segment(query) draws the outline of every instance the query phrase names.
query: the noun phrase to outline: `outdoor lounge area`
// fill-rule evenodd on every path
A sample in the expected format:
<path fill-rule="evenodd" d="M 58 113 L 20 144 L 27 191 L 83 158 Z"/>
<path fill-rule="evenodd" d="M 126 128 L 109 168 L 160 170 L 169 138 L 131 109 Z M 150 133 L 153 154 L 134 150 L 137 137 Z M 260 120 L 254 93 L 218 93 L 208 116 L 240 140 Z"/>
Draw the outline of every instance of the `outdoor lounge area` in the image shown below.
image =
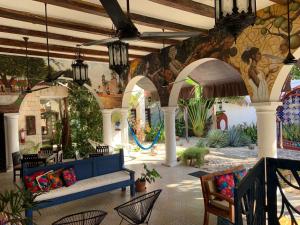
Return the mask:
<path fill-rule="evenodd" d="M 0 0 L 0 225 L 112 225 L 116 224 L 195 225 L 300 225 L 300 0 L 66 0 Z"/>

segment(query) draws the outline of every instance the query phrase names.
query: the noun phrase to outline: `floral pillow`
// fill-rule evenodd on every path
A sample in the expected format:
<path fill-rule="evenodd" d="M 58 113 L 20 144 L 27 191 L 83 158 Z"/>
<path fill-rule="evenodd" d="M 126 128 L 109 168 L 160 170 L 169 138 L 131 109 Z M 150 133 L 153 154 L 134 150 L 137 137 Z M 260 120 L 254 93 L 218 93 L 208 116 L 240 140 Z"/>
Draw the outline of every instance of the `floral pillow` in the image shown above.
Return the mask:
<path fill-rule="evenodd" d="M 235 171 L 233 172 L 234 176 L 234 179 L 235 185 L 238 185 L 243 178 L 247 173 L 246 169 L 241 169 L 243 170 Z"/>
<path fill-rule="evenodd" d="M 36 177 L 36 180 L 38 184 L 40 189 L 43 191 L 49 191 L 50 189 L 50 182 L 48 178 L 48 174 L 53 172 L 53 170 L 52 170 L 48 171 L 48 172 Z"/>
<path fill-rule="evenodd" d="M 62 177 L 63 175 L 64 182 L 67 187 L 73 185 L 77 180 L 77 179 L 74 168 L 72 166 L 71 168 L 67 169 L 62 172 Z"/>
<path fill-rule="evenodd" d="M 56 170 L 58 171 L 51 172 L 47 174 L 47 177 L 50 183 L 50 189 L 55 189 L 59 188 L 63 186 L 63 182 L 61 178 L 61 176 L 62 170 Z"/>
<path fill-rule="evenodd" d="M 235 184 L 234 181 L 234 177 L 233 173 L 230 173 L 221 175 L 215 177 L 216 186 L 219 193 L 230 198 L 233 198 Z"/>
<path fill-rule="evenodd" d="M 38 171 L 29 176 L 25 176 L 24 178 L 24 182 L 27 189 L 33 193 L 35 193 L 39 191 L 40 191 L 39 185 L 38 184 L 36 180 L 36 177 L 41 175 L 44 174 L 44 171 Z"/>

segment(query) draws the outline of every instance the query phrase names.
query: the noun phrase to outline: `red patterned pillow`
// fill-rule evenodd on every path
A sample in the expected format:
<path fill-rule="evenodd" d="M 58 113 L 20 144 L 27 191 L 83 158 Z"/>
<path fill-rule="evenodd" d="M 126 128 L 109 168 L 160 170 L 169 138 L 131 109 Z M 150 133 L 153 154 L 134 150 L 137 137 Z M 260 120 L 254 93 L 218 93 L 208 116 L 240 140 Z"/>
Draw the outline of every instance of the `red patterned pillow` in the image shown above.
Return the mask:
<path fill-rule="evenodd" d="M 50 183 L 50 189 L 55 189 L 59 188 L 63 186 L 63 183 L 61 177 L 62 170 L 58 170 L 47 174 L 48 179 Z"/>
<path fill-rule="evenodd" d="M 221 194 L 230 198 L 233 198 L 235 184 L 234 181 L 234 177 L 233 173 L 229 173 L 229 174 L 220 175 L 215 177 L 216 186 L 220 194 Z"/>
<path fill-rule="evenodd" d="M 64 182 L 67 187 L 73 185 L 77 180 L 76 174 L 75 173 L 74 168 L 70 167 L 72 168 L 67 169 L 62 172 L 62 177 L 63 175 Z"/>
<path fill-rule="evenodd" d="M 24 182 L 27 189 L 31 191 L 32 193 L 36 193 L 36 192 L 40 191 L 39 185 L 38 184 L 36 180 L 36 177 L 41 175 L 44 174 L 44 171 L 38 171 L 29 176 L 25 176 L 24 178 Z"/>
<path fill-rule="evenodd" d="M 43 191 L 49 191 L 50 189 L 50 182 L 48 178 L 48 174 L 53 172 L 53 170 L 49 171 L 48 172 L 36 177 L 36 180 L 38 184 L 40 189 Z"/>

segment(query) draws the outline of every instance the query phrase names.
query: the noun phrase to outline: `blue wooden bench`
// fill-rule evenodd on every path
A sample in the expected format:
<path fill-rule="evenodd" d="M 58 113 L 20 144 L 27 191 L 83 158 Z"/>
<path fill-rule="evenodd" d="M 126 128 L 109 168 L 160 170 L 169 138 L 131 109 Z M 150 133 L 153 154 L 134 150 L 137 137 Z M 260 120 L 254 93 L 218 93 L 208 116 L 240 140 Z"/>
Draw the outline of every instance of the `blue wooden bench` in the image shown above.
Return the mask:
<path fill-rule="evenodd" d="M 34 173 L 41 170 L 46 172 L 52 170 L 57 170 L 63 168 L 67 168 L 74 167 L 78 182 L 69 187 L 64 187 L 47 192 L 42 194 L 35 199 L 39 202 L 37 208 L 35 209 L 26 210 L 25 215 L 29 218 L 33 219 L 33 210 L 45 208 L 71 201 L 83 198 L 100 193 L 109 191 L 121 188 L 123 191 L 128 186 L 130 186 L 131 197 L 135 195 L 134 178 L 134 171 L 124 168 L 124 155 L 122 149 L 119 154 L 115 154 L 68 162 L 55 164 L 44 167 L 30 168 L 23 168 L 23 177 Z"/>

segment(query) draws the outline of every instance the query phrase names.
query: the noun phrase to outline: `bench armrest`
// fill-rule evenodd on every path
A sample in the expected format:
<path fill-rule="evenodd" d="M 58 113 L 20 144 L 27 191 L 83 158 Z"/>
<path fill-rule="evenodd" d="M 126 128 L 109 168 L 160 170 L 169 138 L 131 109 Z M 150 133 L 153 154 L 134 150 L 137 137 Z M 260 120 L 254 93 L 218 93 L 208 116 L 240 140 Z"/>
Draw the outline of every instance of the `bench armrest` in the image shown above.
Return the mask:
<path fill-rule="evenodd" d="M 122 169 L 130 174 L 131 179 L 133 179 L 134 181 L 135 171 L 125 168 L 122 168 Z"/>
<path fill-rule="evenodd" d="M 208 195 L 211 195 L 222 200 L 224 200 L 228 202 L 229 202 L 230 205 L 233 205 L 234 204 L 234 200 L 233 199 L 223 195 L 219 193 L 213 192 L 212 192 Z"/>

